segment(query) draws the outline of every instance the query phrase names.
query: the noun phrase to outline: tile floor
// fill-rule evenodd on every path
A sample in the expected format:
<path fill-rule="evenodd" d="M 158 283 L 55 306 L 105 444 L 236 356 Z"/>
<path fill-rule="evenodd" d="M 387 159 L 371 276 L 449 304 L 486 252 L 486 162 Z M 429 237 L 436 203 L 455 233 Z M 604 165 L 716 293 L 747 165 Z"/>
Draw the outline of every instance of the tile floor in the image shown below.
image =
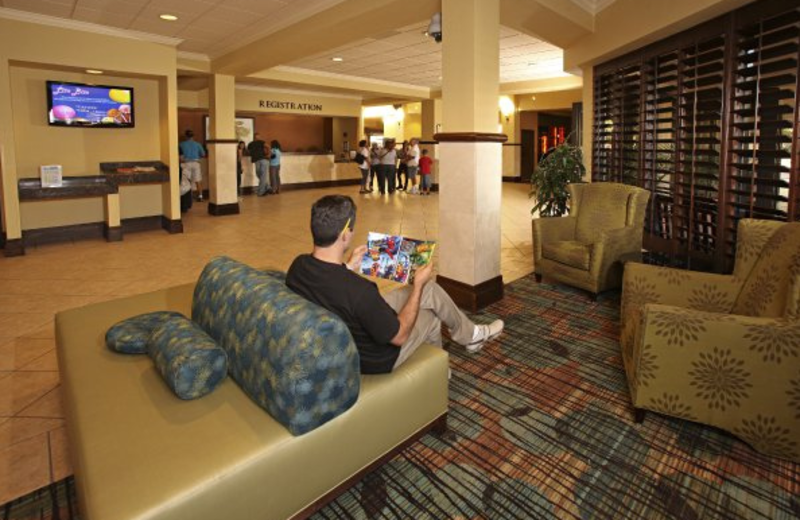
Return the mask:
<path fill-rule="evenodd" d="M 359 210 L 355 233 L 363 243 L 369 230 L 396 233 L 423 239 L 438 238 L 438 196 L 410 196 L 398 191 L 394 196 L 359 195 L 357 186 L 331 189 L 292 191 L 268 198 L 246 197 L 241 201 L 241 216 L 209 217 L 205 204 L 197 204 L 185 217 L 185 232 L 179 236 L 156 231 L 127 234 L 122 242 L 108 243 L 102 240 L 88 240 L 29 248 L 25 257 L 0 258 L 0 505 L 72 474 L 61 406 L 53 322 L 55 313 L 67 309 L 149 291 L 195 280 L 208 260 L 217 255 L 227 255 L 251 265 L 287 269 L 296 254 L 310 251 L 309 210 L 314 200 L 328 193 L 345 193 L 356 198 Z M 506 183 L 503 187 L 502 236 L 502 273 L 506 284 L 533 271 L 528 185 Z"/>

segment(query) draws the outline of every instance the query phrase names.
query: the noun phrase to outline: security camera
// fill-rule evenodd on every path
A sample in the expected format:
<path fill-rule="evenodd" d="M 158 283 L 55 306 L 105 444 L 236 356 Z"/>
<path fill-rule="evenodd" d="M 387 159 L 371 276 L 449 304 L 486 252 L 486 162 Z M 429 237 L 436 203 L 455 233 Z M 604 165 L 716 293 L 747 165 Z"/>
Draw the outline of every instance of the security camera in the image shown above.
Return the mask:
<path fill-rule="evenodd" d="M 441 13 L 435 13 L 432 17 L 430 23 L 428 27 L 427 34 L 433 38 L 439 44 L 442 40 L 442 34 Z"/>

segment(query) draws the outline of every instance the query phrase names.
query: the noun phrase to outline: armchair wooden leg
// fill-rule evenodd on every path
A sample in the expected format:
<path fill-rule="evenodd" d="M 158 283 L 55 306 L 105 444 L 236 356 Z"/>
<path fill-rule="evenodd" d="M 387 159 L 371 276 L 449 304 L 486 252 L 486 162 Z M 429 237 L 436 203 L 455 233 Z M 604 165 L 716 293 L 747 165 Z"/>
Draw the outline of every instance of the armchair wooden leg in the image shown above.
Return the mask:
<path fill-rule="evenodd" d="M 444 436 L 448 431 L 447 418 L 447 414 L 444 414 L 438 418 L 431 427 L 431 432 L 438 436 Z"/>
<path fill-rule="evenodd" d="M 535 279 L 537 283 L 541 283 L 542 281 L 542 275 L 538 273 L 535 273 Z"/>
<path fill-rule="evenodd" d="M 640 424 L 644 421 L 646 412 L 645 409 L 639 408 L 634 408 L 634 412 L 633 417 L 634 423 L 639 424 Z"/>

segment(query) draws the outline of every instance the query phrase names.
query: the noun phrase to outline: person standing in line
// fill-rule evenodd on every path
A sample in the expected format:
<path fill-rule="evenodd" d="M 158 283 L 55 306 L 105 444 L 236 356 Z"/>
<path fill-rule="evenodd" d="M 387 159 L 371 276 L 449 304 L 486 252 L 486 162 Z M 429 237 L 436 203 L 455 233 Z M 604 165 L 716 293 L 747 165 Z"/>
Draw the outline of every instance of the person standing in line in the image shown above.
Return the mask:
<path fill-rule="evenodd" d="M 367 140 L 361 140 L 358 144 L 359 147 L 357 153 L 360 157 L 361 161 L 357 163 L 362 176 L 361 188 L 359 192 L 361 194 L 369 193 L 373 190 L 367 188 L 367 184 L 369 179 L 370 163 L 369 156 L 370 158 L 370 152 L 367 148 Z"/>
<path fill-rule="evenodd" d="M 408 183 L 408 179 L 407 162 L 406 164 L 408 149 L 408 141 L 403 141 L 401 148 L 397 153 L 399 163 L 396 174 L 396 189 L 401 190 L 406 190 Z M 403 180 L 403 176 L 405 176 L 405 181 Z"/>
<path fill-rule="evenodd" d="M 261 138 L 259 133 L 255 133 L 253 141 L 247 146 L 252 162 L 255 166 L 256 174 L 259 180 L 259 185 L 256 191 L 257 196 L 263 196 L 267 194 L 270 188 L 268 174 L 268 162 L 266 153 L 266 144 Z"/>
<path fill-rule="evenodd" d="M 237 170 L 237 194 L 241 199 L 242 193 L 242 186 L 243 166 L 242 162 L 246 152 L 246 146 L 244 141 L 239 141 L 237 145 L 237 164 L 236 162 Z"/>
<path fill-rule="evenodd" d="M 428 149 L 422 149 L 422 156 L 419 160 L 419 172 L 421 176 L 421 183 L 422 195 L 430 195 L 431 181 L 431 175 L 433 160 L 428 155 Z"/>
<path fill-rule="evenodd" d="M 272 140 L 270 144 L 271 152 L 269 155 L 269 168 L 270 182 L 272 189 L 272 193 L 276 194 L 280 193 L 281 181 L 280 177 L 281 161 L 281 156 L 282 152 L 280 143 L 276 140 Z"/>
<path fill-rule="evenodd" d="M 395 190 L 395 178 L 397 159 L 396 145 L 394 139 L 389 138 L 384 141 L 384 148 L 379 152 L 380 167 L 378 171 L 379 188 L 381 194 L 385 194 L 387 189 L 390 194 L 393 194 Z"/>
<path fill-rule="evenodd" d="M 185 130 L 185 140 L 179 144 L 181 168 L 186 171 L 186 174 L 196 193 L 197 201 L 203 201 L 203 196 L 201 184 L 203 179 L 200 159 L 206 156 L 203 146 L 196 142 L 193 138 L 194 135 L 192 130 Z"/>
<path fill-rule="evenodd" d="M 373 142 L 371 146 L 370 153 L 370 176 L 368 188 L 368 192 L 373 192 L 373 183 L 376 177 L 379 179 L 378 173 L 380 164 L 379 155 L 380 152 L 378 143 Z"/>
<path fill-rule="evenodd" d="M 416 194 L 420 192 L 417 186 L 417 180 L 416 178 L 419 164 L 420 150 L 418 145 L 419 140 L 415 138 L 411 140 L 410 145 L 406 154 L 406 163 L 407 167 L 406 180 L 406 188 L 408 185 L 408 181 L 411 180 L 411 192 L 409 193 Z"/>

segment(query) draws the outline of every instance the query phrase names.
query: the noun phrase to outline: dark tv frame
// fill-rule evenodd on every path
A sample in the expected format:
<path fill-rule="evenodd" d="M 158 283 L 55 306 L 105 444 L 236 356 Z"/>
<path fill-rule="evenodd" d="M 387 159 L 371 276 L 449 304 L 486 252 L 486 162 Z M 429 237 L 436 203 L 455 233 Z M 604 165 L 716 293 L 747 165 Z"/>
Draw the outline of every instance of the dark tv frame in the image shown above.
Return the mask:
<path fill-rule="evenodd" d="M 65 81 L 50 80 L 46 80 L 46 85 L 47 107 L 46 115 L 48 126 L 66 128 L 102 128 L 125 129 L 135 128 L 135 99 L 133 87 L 105 85 Z M 51 122 L 49 115 L 53 107 L 53 101 L 51 84 L 67 85 L 79 87 L 105 88 L 108 89 L 122 89 L 130 91 L 131 120 L 129 124 L 122 125 L 106 123 L 86 124 L 74 124 Z"/>

